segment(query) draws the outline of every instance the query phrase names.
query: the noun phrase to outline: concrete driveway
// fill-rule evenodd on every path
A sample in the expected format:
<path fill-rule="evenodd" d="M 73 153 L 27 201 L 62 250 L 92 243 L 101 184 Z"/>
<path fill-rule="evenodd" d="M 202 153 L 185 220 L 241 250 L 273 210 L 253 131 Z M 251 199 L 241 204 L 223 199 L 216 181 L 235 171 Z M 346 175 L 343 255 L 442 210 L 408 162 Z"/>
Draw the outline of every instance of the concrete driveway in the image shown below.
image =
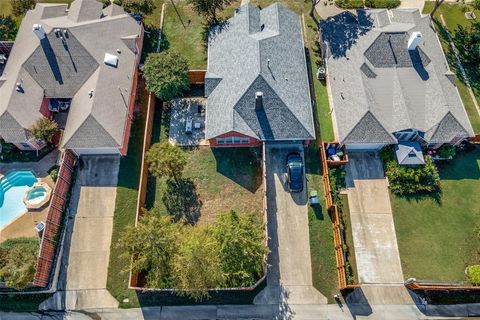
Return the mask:
<path fill-rule="evenodd" d="M 349 154 L 349 164 L 347 168 L 347 180 L 348 200 L 350 209 L 356 259 L 358 268 L 359 282 L 364 283 L 403 283 L 403 276 L 398 249 L 390 200 L 387 181 L 384 177 L 382 162 L 377 153 L 369 152 L 356 152 Z"/>
<path fill-rule="evenodd" d="M 106 289 L 107 278 L 115 203 L 119 160 L 119 156 L 100 156 L 96 157 L 85 157 L 80 160 L 79 167 L 70 215 L 75 217 L 71 238 L 66 279 L 66 287 L 65 306 L 66 310 L 73 309 L 106 308 L 118 307 L 118 303 Z"/>
<path fill-rule="evenodd" d="M 267 197 L 267 206 L 269 241 L 269 247 L 271 251 L 268 258 L 269 269 L 267 275 L 267 287 L 255 299 L 255 304 L 274 304 L 278 303 L 299 304 L 318 304 L 327 303 L 326 298 L 312 286 L 312 276 L 307 209 L 308 204 L 306 191 L 292 194 L 286 190 L 286 157 L 291 152 L 300 152 L 303 156 L 303 147 L 294 145 L 274 146 L 266 147 Z"/>

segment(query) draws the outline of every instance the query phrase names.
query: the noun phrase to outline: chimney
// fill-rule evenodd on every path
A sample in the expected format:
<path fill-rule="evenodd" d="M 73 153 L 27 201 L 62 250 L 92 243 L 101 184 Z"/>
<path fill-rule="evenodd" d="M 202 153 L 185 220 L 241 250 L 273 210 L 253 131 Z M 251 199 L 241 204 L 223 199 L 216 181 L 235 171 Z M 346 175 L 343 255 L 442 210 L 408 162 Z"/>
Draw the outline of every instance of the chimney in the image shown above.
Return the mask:
<path fill-rule="evenodd" d="M 408 41 L 408 50 L 415 50 L 422 39 L 422 34 L 419 32 L 413 32 Z"/>
<path fill-rule="evenodd" d="M 255 95 L 255 110 L 258 111 L 263 109 L 263 92 L 256 92 Z"/>
<path fill-rule="evenodd" d="M 34 24 L 32 30 L 37 36 L 40 40 L 42 40 L 44 39 L 46 34 L 45 33 L 44 29 L 43 29 L 42 25 L 38 24 Z"/>

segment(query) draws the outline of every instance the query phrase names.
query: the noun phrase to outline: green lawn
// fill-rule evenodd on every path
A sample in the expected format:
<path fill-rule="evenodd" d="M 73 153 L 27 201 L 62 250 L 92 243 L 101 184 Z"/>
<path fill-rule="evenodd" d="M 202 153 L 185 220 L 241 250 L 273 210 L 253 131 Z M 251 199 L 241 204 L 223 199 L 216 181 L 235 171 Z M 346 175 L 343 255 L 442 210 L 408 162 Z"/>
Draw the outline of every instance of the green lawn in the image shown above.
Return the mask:
<path fill-rule="evenodd" d="M 440 166 L 441 184 L 442 189 L 441 203 L 437 203 L 433 198 L 414 199 L 410 200 L 391 195 L 395 224 L 403 271 L 405 278 L 413 277 L 426 280 L 440 280 L 461 281 L 465 280 L 464 270 L 466 266 L 472 263 L 480 263 L 479 251 L 480 247 L 479 229 L 480 225 L 480 203 L 477 198 L 480 193 L 480 148 L 476 147 L 473 151 L 458 154 L 454 160 L 449 163 Z"/>
<path fill-rule="evenodd" d="M 346 272 L 347 276 L 347 284 L 354 284 L 358 283 L 358 275 L 355 255 L 351 221 L 349 208 L 348 201 L 348 197 L 345 193 L 340 195 L 341 203 L 340 214 L 341 214 L 343 225 L 345 237 L 345 244 L 347 248 L 347 260 L 348 264 Z"/>
<path fill-rule="evenodd" d="M 312 145 L 306 149 L 305 157 L 306 165 L 307 191 L 317 190 L 320 200 L 320 206 L 316 208 L 309 206 L 308 212 L 310 247 L 313 283 L 314 287 L 327 297 L 329 303 L 334 303 L 333 295 L 339 293 L 338 284 L 338 279 L 334 246 L 332 223 L 331 219 L 326 209 L 323 195 L 324 193 L 319 156 L 319 149 Z"/>
<path fill-rule="evenodd" d="M 437 29 L 440 29 L 440 15 L 443 15 L 447 27 L 452 36 L 459 25 L 466 27 L 472 23 L 472 20 L 467 20 L 464 15 L 465 11 L 472 11 L 471 6 L 457 3 L 445 3 L 436 11 L 435 18 L 437 21 Z M 459 92 L 464 104 L 471 123 L 475 133 L 480 133 L 480 116 L 476 109 L 473 101 L 468 91 L 468 89 L 461 79 L 461 74 L 457 70 L 457 79 L 456 84 Z M 449 46 L 444 33 L 440 30 L 439 34 L 442 46 L 449 62 L 450 66 L 453 71 L 456 71 L 456 60 L 454 60 Z M 426 14 L 431 12 L 434 6 L 434 2 L 426 2 L 423 11 Z M 478 90 L 474 90 L 474 92 L 477 102 L 480 102 L 480 93 Z M 480 10 L 475 10 L 476 15 L 480 16 Z M 474 79 L 468 79 L 471 81 Z"/>

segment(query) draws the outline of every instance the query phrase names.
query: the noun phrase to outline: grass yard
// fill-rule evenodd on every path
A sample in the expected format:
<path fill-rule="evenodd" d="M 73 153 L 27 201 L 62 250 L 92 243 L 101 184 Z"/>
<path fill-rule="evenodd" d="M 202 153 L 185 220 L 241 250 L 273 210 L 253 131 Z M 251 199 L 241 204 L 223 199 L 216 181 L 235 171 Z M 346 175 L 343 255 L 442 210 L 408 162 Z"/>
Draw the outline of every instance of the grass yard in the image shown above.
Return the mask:
<path fill-rule="evenodd" d="M 441 184 L 442 190 L 441 203 L 437 203 L 433 198 L 407 199 L 391 195 L 394 218 L 403 271 L 405 278 L 413 277 L 424 280 L 466 281 L 464 271 L 465 267 L 473 263 L 480 263 L 480 239 L 479 235 L 480 219 L 480 203 L 477 198 L 480 191 L 480 147 L 475 147 L 473 151 L 458 154 L 453 161 L 440 166 Z"/>
<path fill-rule="evenodd" d="M 442 46 L 449 62 L 451 69 L 457 73 L 457 77 L 456 84 L 459 92 L 464 104 L 471 123 L 475 133 L 480 133 L 480 116 L 477 111 L 466 86 L 461 79 L 461 76 L 456 66 L 456 60 L 454 60 L 453 55 L 447 42 L 445 34 L 440 30 L 439 34 Z M 439 29 L 440 23 L 440 15 L 443 15 L 447 27 L 452 36 L 459 25 L 465 27 L 469 26 L 472 22 L 472 20 L 467 20 L 464 15 L 466 11 L 472 11 L 472 8 L 468 5 L 456 3 L 445 3 L 436 11 L 435 18 L 437 21 L 437 29 Z M 427 1 L 423 10 L 424 14 L 430 13 L 433 9 L 434 5 L 433 1 Z M 480 103 L 480 91 L 474 89 L 474 93 L 477 101 Z M 475 14 L 479 17 L 480 13 L 479 10 L 475 10 Z M 475 74 L 475 72 L 468 72 L 471 74 Z M 473 87 L 475 87 L 472 82 Z"/>
<path fill-rule="evenodd" d="M 338 284 L 338 278 L 337 274 L 333 235 L 332 222 L 327 211 L 323 195 L 324 191 L 321 173 L 319 149 L 312 145 L 305 150 L 306 171 L 307 185 L 307 191 L 317 190 L 320 200 L 320 205 L 317 209 L 309 205 L 308 214 L 311 259 L 312 265 L 312 274 L 314 287 L 327 297 L 329 303 L 335 303 L 333 295 L 339 293 Z"/>
<path fill-rule="evenodd" d="M 345 193 L 340 195 L 341 203 L 340 214 L 342 217 L 345 239 L 344 245 L 348 248 L 347 255 L 348 264 L 346 268 L 347 279 L 347 283 L 358 284 L 358 275 L 355 255 L 354 248 L 354 244 L 352 231 L 352 227 L 348 202 L 348 197 Z"/>

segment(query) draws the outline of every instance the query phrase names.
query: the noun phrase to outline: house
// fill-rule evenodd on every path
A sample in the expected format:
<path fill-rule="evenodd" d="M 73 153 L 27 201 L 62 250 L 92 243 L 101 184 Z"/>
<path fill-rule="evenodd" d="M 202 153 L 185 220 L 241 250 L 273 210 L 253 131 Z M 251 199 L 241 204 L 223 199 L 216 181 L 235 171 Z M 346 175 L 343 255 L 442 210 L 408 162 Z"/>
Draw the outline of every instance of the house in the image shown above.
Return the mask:
<path fill-rule="evenodd" d="M 270 142 L 274 141 L 307 143 L 315 138 L 311 101 L 301 22 L 300 17 L 276 2 L 262 10 L 248 3 L 237 9 L 234 17 L 210 31 L 208 46 L 208 66 L 205 80 L 206 114 L 205 135 L 212 147 L 227 146 L 256 146 L 265 141 Z"/>
<path fill-rule="evenodd" d="M 137 68 L 141 53 L 143 37 L 143 26 L 120 7 L 114 4 L 102 9 L 102 3 L 92 0 L 75 0 L 67 10 L 67 4 L 50 4 L 38 3 L 34 9 L 27 12 L 23 20 L 3 73 L 0 77 L 0 137 L 22 150 L 37 150 L 45 147 L 45 142 L 35 139 L 28 130 L 41 116 L 56 120 L 63 133 L 60 142 L 61 148 L 70 149 L 79 155 L 86 154 L 126 154 L 135 99 L 137 82 Z"/>
<path fill-rule="evenodd" d="M 356 15 L 346 12 L 321 22 L 321 33 L 325 48 L 329 92 L 336 139 L 350 150 L 375 150 L 389 144 L 405 144 L 400 149 L 400 154 L 409 154 L 413 157 L 417 156 L 419 145 L 437 149 L 444 143 L 457 144 L 474 135 L 473 130 L 454 82 L 454 74 L 450 70 L 438 38 L 432 24 L 430 16 L 422 16 L 417 9 L 402 9 L 384 10 L 359 10 Z M 405 142 L 415 142 L 416 146 Z"/>

